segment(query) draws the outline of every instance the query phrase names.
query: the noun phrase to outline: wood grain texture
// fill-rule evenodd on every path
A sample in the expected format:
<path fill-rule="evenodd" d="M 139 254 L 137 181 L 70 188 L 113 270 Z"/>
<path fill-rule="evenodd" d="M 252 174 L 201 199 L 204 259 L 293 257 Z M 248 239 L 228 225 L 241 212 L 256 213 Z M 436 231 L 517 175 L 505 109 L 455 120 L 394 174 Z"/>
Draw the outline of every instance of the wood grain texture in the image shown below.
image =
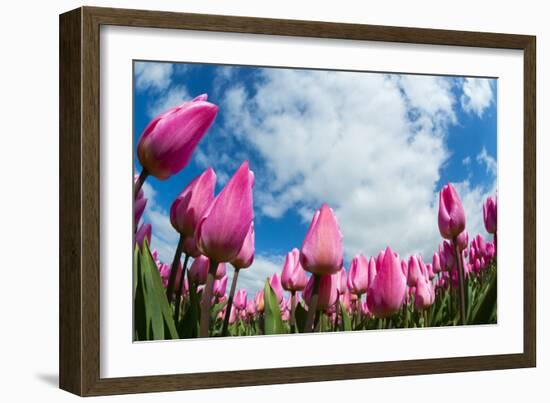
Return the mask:
<path fill-rule="evenodd" d="M 536 364 L 536 258 L 536 132 L 535 121 L 536 105 L 535 36 L 470 32 L 272 19 L 83 7 L 60 16 L 60 356 L 60 387 L 73 393 L 84 396 L 270 384 L 322 381 L 421 374 L 531 367 Z M 524 51 L 524 268 L 524 353 L 518 354 L 386 362 L 285 368 L 123 378 L 100 378 L 99 239 L 100 173 L 99 98 L 99 31 L 101 25 L 111 25 L 311 37 L 491 48 L 520 49 Z"/>

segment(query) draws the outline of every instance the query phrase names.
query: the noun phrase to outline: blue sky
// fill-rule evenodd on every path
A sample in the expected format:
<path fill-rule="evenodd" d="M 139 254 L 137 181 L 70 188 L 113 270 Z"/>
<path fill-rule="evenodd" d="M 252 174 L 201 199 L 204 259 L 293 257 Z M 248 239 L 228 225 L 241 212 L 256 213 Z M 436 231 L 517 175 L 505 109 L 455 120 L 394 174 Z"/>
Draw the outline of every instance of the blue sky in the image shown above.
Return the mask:
<path fill-rule="evenodd" d="M 191 179 L 211 165 L 218 175 L 218 192 L 243 160 L 248 159 L 256 175 L 255 196 L 256 259 L 253 267 L 241 276 L 238 284 L 250 291 L 258 289 L 266 276 L 280 270 L 284 255 L 294 247 L 299 248 L 314 210 L 326 201 L 334 209 L 343 233 L 346 263 L 356 254 L 373 255 L 388 244 L 404 257 L 412 253 L 421 253 L 428 261 L 440 241 L 437 226 L 437 193 L 443 184 L 451 182 L 456 185 L 467 211 L 467 228 L 471 234 L 484 233 L 481 212 L 482 200 L 496 191 L 497 111 L 496 106 L 497 80 L 474 78 L 248 67 L 176 63 L 134 62 L 134 145 L 149 121 L 158 113 L 203 93 L 208 93 L 209 100 L 220 107 L 215 123 L 200 144 L 190 163 L 183 171 L 167 180 L 148 179 L 144 189 L 149 201 L 143 220 L 153 225 L 152 246 L 159 251 L 161 259 L 170 261 L 178 236 L 169 224 L 168 213 L 172 201 Z M 134 148 L 135 171 L 141 170 Z"/>

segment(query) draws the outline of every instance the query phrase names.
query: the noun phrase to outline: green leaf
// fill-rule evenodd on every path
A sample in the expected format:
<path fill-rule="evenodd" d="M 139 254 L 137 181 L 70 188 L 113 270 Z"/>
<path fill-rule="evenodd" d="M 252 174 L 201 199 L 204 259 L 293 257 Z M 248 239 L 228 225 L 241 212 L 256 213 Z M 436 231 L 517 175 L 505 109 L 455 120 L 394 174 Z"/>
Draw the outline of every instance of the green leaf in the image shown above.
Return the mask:
<path fill-rule="evenodd" d="M 351 320 L 347 311 L 344 306 L 344 304 L 340 304 L 341 317 L 343 330 L 346 331 L 352 331 Z"/>
<path fill-rule="evenodd" d="M 472 314 L 471 324 L 486 324 L 490 323 L 494 312 L 496 312 L 497 296 L 497 276 L 495 272 L 488 280 L 489 280 L 488 284 L 481 294 Z"/>
<path fill-rule="evenodd" d="M 134 274 L 133 278 L 134 286 L 134 333 L 135 341 L 147 340 L 147 331 L 148 323 L 145 305 L 145 299 L 143 291 L 143 278 L 140 261 L 139 247 L 136 244 L 134 255 L 133 270 Z"/>
<path fill-rule="evenodd" d="M 276 296 L 270 285 L 267 279 L 264 288 L 264 330 L 266 335 L 275 334 L 279 334 L 286 333 L 284 324 L 281 317 L 281 313 L 278 301 Z"/>

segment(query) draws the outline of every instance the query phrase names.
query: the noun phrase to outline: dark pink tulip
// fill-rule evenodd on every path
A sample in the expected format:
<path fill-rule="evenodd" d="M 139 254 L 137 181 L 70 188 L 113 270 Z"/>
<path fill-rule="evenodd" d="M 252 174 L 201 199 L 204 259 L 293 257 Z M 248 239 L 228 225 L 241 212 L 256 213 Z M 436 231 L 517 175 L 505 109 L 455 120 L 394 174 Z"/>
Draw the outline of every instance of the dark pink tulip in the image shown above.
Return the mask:
<path fill-rule="evenodd" d="M 418 257 L 414 255 L 409 257 L 408 263 L 407 280 L 407 285 L 410 287 L 415 287 L 417 282 L 421 279 L 424 275 L 422 271 L 420 262 Z"/>
<path fill-rule="evenodd" d="M 313 274 L 322 275 L 333 274 L 339 271 L 343 264 L 343 255 L 342 236 L 335 216 L 332 210 L 327 204 L 323 204 L 320 210 L 316 211 L 310 225 L 303 242 L 300 255 L 300 262 L 305 270 Z"/>
<path fill-rule="evenodd" d="M 488 197 L 486 201 L 483 205 L 483 214 L 484 224 L 486 229 L 488 233 L 495 234 L 497 231 L 497 203 L 496 198 Z"/>
<path fill-rule="evenodd" d="M 201 255 L 194 259 L 188 271 L 188 275 L 192 282 L 197 285 L 202 285 L 206 284 L 209 267 L 209 259 L 202 255 Z"/>
<path fill-rule="evenodd" d="M 276 296 L 278 301 L 280 302 L 283 300 L 284 292 L 282 286 L 281 281 L 276 272 L 275 274 L 274 274 L 270 277 L 269 281 L 270 285 L 274 292 Z"/>
<path fill-rule="evenodd" d="M 439 253 L 435 252 L 432 259 L 432 268 L 434 273 L 438 273 L 441 272 L 441 268 L 440 257 Z"/>
<path fill-rule="evenodd" d="M 283 267 L 281 277 L 281 283 L 283 288 L 288 291 L 299 291 L 303 290 L 307 282 L 306 273 L 302 267 L 299 258 L 300 254 L 299 249 L 295 248 L 287 254 Z"/>
<path fill-rule="evenodd" d="M 145 209 L 147 203 L 147 199 L 145 198 L 140 198 L 134 202 L 134 222 L 137 224 L 140 220 L 142 216 Z"/>
<path fill-rule="evenodd" d="M 383 260 L 375 278 L 373 282 L 369 287 L 367 294 L 368 308 L 376 317 L 386 317 L 391 315 L 400 309 L 405 296 L 406 286 L 406 278 L 402 272 L 399 258 L 395 256 L 392 250 L 388 247 L 385 252 Z"/>
<path fill-rule="evenodd" d="M 466 223 L 464 208 L 456 191 L 450 183 L 442 188 L 439 195 L 439 206 L 438 223 L 440 232 L 443 238 L 451 240 L 459 235 L 465 229 Z"/>
<path fill-rule="evenodd" d="M 262 313 L 264 310 L 264 291 L 262 290 L 257 292 L 256 292 L 254 300 L 257 312 Z"/>
<path fill-rule="evenodd" d="M 206 95 L 200 96 L 189 102 L 185 102 L 155 117 L 146 127 L 138 140 L 137 151 L 140 163 L 145 171 L 159 179 L 165 179 L 183 169 L 188 163 L 194 150 L 215 119 L 218 110 L 217 106 L 206 101 Z"/>
<path fill-rule="evenodd" d="M 141 225 L 136 233 L 135 237 L 135 241 L 137 245 L 142 245 L 145 239 L 147 239 L 147 240 L 150 245 L 151 240 L 151 236 L 152 230 L 151 224 L 146 223 Z"/>
<path fill-rule="evenodd" d="M 478 234 L 475 238 L 475 245 L 476 251 L 479 256 L 484 256 L 486 253 L 486 244 L 481 234 Z"/>
<path fill-rule="evenodd" d="M 221 279 L 217 279 L 214 281 L 213 288 L 213 295 L 219 298 L 220 298 L 224 297 L 226 290 L 228 277 L 225 274 Z"/>
<path fill-rule="evenodd" d="M 213 201 L 200 221 L 196 231 L 197 244 L 202 253 L 217 262 L 229 262 L 236 258 L 241 249 L 250 229 L 254 214 L 253 210 L 252 189 L 255 175 L 249 169 L 248 161 L 245 161 L 222 190 Z"/>
<path fill-rule="evenodd" d="M 196 243 L 196 238 L 194 237 L 189 237 L 185 238 L 182 250 L 190 256 L 194 258 L 195 258 L 201 255 L 200 251 L 198 249 Z"/>
<path fill-rule="evenodd" d="M 460 251 L 467 249 L 468 245 L 468 234 L 466 230 L 464 230 L 457 236 L 456 241 Z"/>
<path fill-rule="evenodd" d="M 255 246 L 255 242 L 254 223 L 252 222 L 246 237 L 240 250 L 236 257 L 230 262 L 236 270 L 245 269 L 251 266 L 254 260 Z"/>
<path fill-rule="evenodd" d="M 338 278 L 337 279 L 338 274 L 334 274 L 332 275 L 321 275 L 320 280 L 318 300 L 316 309 L 319 311 L 323 311 L 335 304 L 338 296 L 337 286 Z M 303 292 L 302 296 L 305 303 L 309 306 L 313 289 L 314 276 L 310 276 L 309 280 Z"/>
<path fill-rule="evenodd" d="M 422 310 L 430 307 L 434 303 L 435 299 L 435 291 L 431 283 L 425 278 L 420 278 L 415 287 L 414 301 L 415 309 Z"/>
<path fill-rule="evenodd" d="M 192 180 L 175 199 L 170 208 L 170 218 L 172 226 L 184 237 L 194 237 L 195 231 L 199 221 L 214 198 L 214 193 L 216 182 L 216 174 L 212 168 L 208 168 L 203 173 Z"/>
<path fill-rule="evenodd" d="M 245 309 L 247 302 L 247 294 L 246 290 L 242 289 L 239 289 L 236 293 L 233 302 L 234 307 L 239 310 Z"/>
<path fill-rule="evenodd" d="M 352 293 L 359 295 L 366 293 L 368 286 L 369 275 L 368 270 L 368 264 L 367 260 L 364 255 L 361 254 L 354 257 L 351 262 L 349 270 L 348 279 L 348 287 Z"/>

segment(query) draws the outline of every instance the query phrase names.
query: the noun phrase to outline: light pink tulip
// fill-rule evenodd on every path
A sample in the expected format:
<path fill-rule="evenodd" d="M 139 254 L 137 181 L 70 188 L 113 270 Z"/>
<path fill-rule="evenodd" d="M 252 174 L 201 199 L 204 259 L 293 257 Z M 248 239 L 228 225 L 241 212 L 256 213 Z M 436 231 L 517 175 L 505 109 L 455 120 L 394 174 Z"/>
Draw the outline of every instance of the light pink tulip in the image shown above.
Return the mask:
<path fill-rule="evenodd" d="M 299 291 L 303 290 L 307 282 L 306 272 L 305 272 L 300 263 L 300 254 L 299 249 L 295 248 L 287 254 L 283 267 L 281 277 L 281 283 L 283 288 L 288 291 Z"/>
<path fill-rule="evenodd" d="M 206 93 L 189 102 L 185 102 L 155 117 L 146 127 L 138 140 L 137 150 L 139 162 L 147 173 L 159 179 L 165 179 L 181 170 L 188 164 L 194 150 L 215 119 L 218 110 L 217 106 L 206 101 Z"/>
<path fill-rule="evenodd" d="M 361 254 L 354 257 L 351 262 L 349 270 L 348 279 L 348 287 L 352 293 L 359 295 L 366 293 L 368 288 L 369 272 L 367 259 Z"/>
<path fill-rule="evenodd" d="M 440 232 L 443 238 L 451 240 L 458 236 L 465 229 L 466 221 L 464 209 L 461 201 L 454 187 L 449 183 L 441 189 L 439 196 L 439 206 L 438 223 Z"/>
<path fill-rule="evenodd" d="M 327 204 L 323 204 L 320 210 L 316 211 L 310 225 L 303 242 L 300 255 L 300 262 L 305 270 L 313 274 L 322 275 L 333 274 L 339 271 L 343 264 L 343 255 L 342 236 L 335 216 L 332 210 Z"/>
<path fill-rule="evenodd" d="M 376 317 L 386 317 L 391 315 L 399 310 L 404 299 L 406 288 L 406 278 L 402 272 L 399 258 L 396 257 L 389 246 L 385 251 L 383 260 L 375 278 L 373 282 L 369 287 L 367 294 L 368 308 Z"/>
<path fill-rule="evenodd" d="M 246 237 L 240 250 L 236 257 L 230 262 L 236 270 L 245 269 L 251 266 L 254 260 L 255 246 L 255 240 L 254 225 L 252 221 Z"/>
<path fill-rule="evenodd" d="M 247 302 L 247 294 L 246 290 L 242 289 L 239 289 L 236 293 L 233 302 L 234 307 L 239 310 L 245 309 Z"/>
<path fill-rule="evenodd" d="M 229 262 L 236 258 L 241 249 L 250 229 L 254 214 L 253 210 L 252 189 L 254 181 L 254 176 L 248 165 L 248 161 L 245 161 L 222 190 L 211 203 L 204 216 L 200 221 L 196 231 L 197 244 L 202 253 L 217 262 Z"/>
<path fill-rule="evenodd" d="M 212 168 L 208 168 L 203 173 L 192 180 L 175 199 L 170 208 L 170 218 L 172 226 L 181 234 L 185 237 L 194 237 L 196 228 L 200 219 L 202 218 L 206 210 L 214 198 L 214 193 L 216 182 L 216 174 Z"/>
<path fill-rule="evenodd" d="M 316 309 L 322 311 L 327 309 L 335 304 L 338 296 L 337 285 L 338 277 L 337 279 L 338 273 L 333 275 L 320 275 L 319 291 Z M 308 307 L 311 299 L 313 287 L 314 276 L 310 276 L 309 280 L 303 292 L 302 297 Z"/>
<path fill-rule="evenodd" d="M 137 231 L 135 237 L 135 241 L 137 245 L 142 246 L 145 239 L 147 239 L 148 244 L 150 244 L 151 240 L 151 236 L 152 230 L 151 224 L 145 223 L 147 224 L 142 224 Z"/>
<path fill-rule="evenodd" d="M 488 233 L 495 234 L 497 231 L 497 202 L 496 198 L 488 197 L 486 201 L 483 205 L 483 214 L 484 224 L 486 229 Z"/>
<path fill-rule="evenodd" d="M 284 292 L 282 286 L 281 281 L 277 273 L 275 273 L 269 278 L 269 282 L 272 289 L 275 294 L 278 301 L 280 302 L 283 300 Z"/>

